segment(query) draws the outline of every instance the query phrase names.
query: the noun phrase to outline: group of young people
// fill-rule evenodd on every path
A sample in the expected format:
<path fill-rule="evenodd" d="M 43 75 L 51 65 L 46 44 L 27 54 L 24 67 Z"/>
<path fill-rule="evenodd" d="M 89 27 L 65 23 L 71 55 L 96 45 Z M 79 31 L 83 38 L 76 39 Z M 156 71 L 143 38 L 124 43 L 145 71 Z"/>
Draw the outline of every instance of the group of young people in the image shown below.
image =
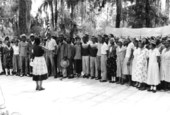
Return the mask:
<path fill-rule="evenodd" d="M 1 57 L 0 68 L 0 72 L 10 75 L 15 74 L 21 76 L 33 76 L 33 80 L 36 81 L 36 90 L 45 90 L 42 87 L 42 81 L 47 79 L 48 77 L 53 76 L 60 79 L 80 77 L 93 79 L 100 80 L 100 82 L 107 82 L 121 84 L 127 84 L 136 87 L 140 90 L 146 90 L 154 92 L 161 89 L 165 90 L 169 90 L 170 76 L 170 37 L 154 37 L 138 39 L 134 38 L 118 38 L 111 35 L 102 35 L 94 36 L 84 35 L 82 38 L 78 36 L 74 38 L 68 38 L 63 35 L 53 36 L 49 33 L 47 33 L 46 38 L 38 37 L 32 34 L 28 37 L 25 35 L 21 35 L 20 38 L 10 41 L 7 36 L 4 41 L 0 43 L 0 51 Z"/>

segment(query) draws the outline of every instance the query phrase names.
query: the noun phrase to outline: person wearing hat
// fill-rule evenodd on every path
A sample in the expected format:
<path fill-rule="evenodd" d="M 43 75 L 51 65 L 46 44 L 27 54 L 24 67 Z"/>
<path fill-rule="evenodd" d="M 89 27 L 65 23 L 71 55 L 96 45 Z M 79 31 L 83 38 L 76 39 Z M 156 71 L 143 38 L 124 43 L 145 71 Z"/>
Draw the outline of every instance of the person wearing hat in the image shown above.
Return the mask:
<path fill-rule="evenodd" d="M 57 71 L 55 66 L 54 59 L 54 55 L 56 51 L 57 47 L 57 43 L 56 42 L 52 37 L 50 33 L 47 34 L 46 48 L 46 52 L 47 50 L 46 55 L 46 59 L 49 75 L 50 77 L 50 75 L 56 77 L 57 75 L 56 71 Z"/>
<path fill-rule="evenodd" d="M 155 40 L 151 40 L 150 47 L 151 49 L 149 51 L 149 58 L 148 69 L 148 73 L 146 82 L 150 87 L 151 88 L 147 91 L 151 91 L 155 93 L 157 91 L 157 87 L 160 83 L 160 71 L 159 67 L 160 63 L 160 53 L 158 49 L 156 47 L 156 42 Z"/>
<path fill-rule="evenodd" d="M 12 74 L 13 69 L 12 71 L 13 67 L 13 59 L 12 61 L 13 57 L 13 50 L 11 46 L 11 43 L 9 42 L 8 41 L 6 47 L 4 47 L 3 52 L 4 56 L 3 54 L 4 58 L 4 63 L 5 73 L 7 77 L 9 72 L 11 76 Z"/>
<path fill-rule="evenodd" d="M 19 75 L 19 44 L 18 46 L 19 41 L 17 40 L 15 40 L 14 43 L 13 47 L 12 45 L 13 51 L 13 73 L 17 75 Z"/>
<path fill-rule="evenodd" d="M 121 83 L 119 84 L 123 84 L 123 62 L 125 57 L 126 51 L 126 47 L 122 45 L 124 44 L 122 42 L 124 41 L 120 39 L 117 44 L 118 46 L 116 50 L 117 60 L 117 72 L 118 84 Z"/>
<path fill-rule="evenodd" d="M 62 68 L 60 63 L 63 58 L 67 56 L 67 45 L 66 38 L 62 35 L 60 35 L 59 38 L 60 39 L 58 47 L 57 58 L 57 65 L 59 77 L 62 77 Z"/>
<path fill-rule="evenodd" d="M 102 39 L 101 53 L 101 78 L 100 82 L 107 82 L 108 78 L 107 80 L 107 65 L 108 53 L 109 47 L 107 43 L 107 39 L 108 38 L 104 37 Z"/>
<path fill-rule="evenodd" d="M 77 77 L 80 77 L 81 76 L 82 68 L 82 57 L 81 52 L 82 48 L 81 39 L 80 37 L 76 37 L 76 39 L 75 37 L 76 43 L 74 47 L 75 47 L 75 54 L 74 58 L 75 64 L 74 63 L 75 67 L 75 72 Z"/>
<path fill-rule="evenodd" d="M 164 91 L 165 89 L 165 91 L 169 90 L 168 87 L 168 86 L 170 83 L 170 65 L 169 67 L 170 61 L 170 39 L 169 39 L 165 41 L 164 42 L 165 48 L 163 50 L 161 56 L 161 70 L 160 68 L 161 72 L 161 81 L 163 85 L 163 87 L 162 87 Z"/>
<path fill-rule="evenodd" d="M 92 37 L 91 39 L 92 43 L 91 43 L 89 48 L 90 60 L 90 75 L 91 79 L 97 78 L 98 76 L 97 64 L 97 60 L 96 55 L 97 57 L 97 49 L 98 51 L 97 46 L 96 42 L 97 42 L 95 39 L 95 37 Z"/>
<path fill-rule="evenodd" d="M 71 40 L 69 37 L 67 40 L 67 53 L 66 57 L 68 58 L 69 62 L 68 71 L 67 69 L 68 73 L 68 78 L 74 78 L 73 71 L 73 65 L 75 53 L 75 47 L 71 44 Z"/>
<path fill-rule="evenodd" d="M 26 41 L 26 35 L 24 34 L 21 35 L 21 40 L 19 44 L 19 50 L 20 64 L 20 68 L 21 72 L 20 70 L 20 75 L 21 77 L 26 76 L 28 76 L 28 54 L 29 50 L 28 43 Z"/>
<path fill-rule="evenodd" d="M 110 39 L 110 44 L 108 52 L 107 68 L 107 76 L 108 74 L 107 78 L 110 82 L 111 83 L 115 83 L 116 81 L 116 77 L 117 67 L 116 60 L 117 56 L 116 53 L 116 49 L 117 47 L 115 45 L 114 39 Z"/>
<path fill-rule="evenodd" d="M 101 50 L 102 42 L 102 38 L 99 34 L 98 38 L 97 49 L 97 66 L 98 70 L 97 68 L 98 74 L 98 75 L 96 79 L 97 80 L 101 78 Z"/>
<path fill-rule="evenodd" d="M 135 46 L 134 45 L 135 39 L 131 38 L 130 42 L 129 40 L 127 41 L 131 43 L 128 44 L 126 51 L 126 53 L 123 66 L 124 67 L 123 70 L 123 74 L 128 81 L 128 84 L 131 85 L 132 85 L 131 74 L 132 76 L 132 66 L 133 52 Z"/>
<path fill-rule="evenodd" d="M 82 67 L 83 71 L 83 77 L 85 78 L 89 78 L 90 74 L 90 61 L 89 63 L 90 59 L 89 54 L 90 56 L 89 49 L 89 43 L 88 45 L 89 37 L 88 36 L 84 36 L 82 40 L 83 40 L 82 45 L 82 61 L 83 69 Z"/>
<path fill-rule="evenodd" d="M 145 90 L 145 83 L 147 79 L 147 65 L 148 67 L 147 63 L 148 55 L 148 50 L 143 46 L 145 45 L 144 42 L 140 41 L 138 43 L 138 49 L 134 51 L 134 57 L 135 63 L 132 63 L 136 65 L 133 67 L 135 67 L 132 73 L 132 80 L 136 82 L 136 87 L 140 89 L 138 90 Z"/>

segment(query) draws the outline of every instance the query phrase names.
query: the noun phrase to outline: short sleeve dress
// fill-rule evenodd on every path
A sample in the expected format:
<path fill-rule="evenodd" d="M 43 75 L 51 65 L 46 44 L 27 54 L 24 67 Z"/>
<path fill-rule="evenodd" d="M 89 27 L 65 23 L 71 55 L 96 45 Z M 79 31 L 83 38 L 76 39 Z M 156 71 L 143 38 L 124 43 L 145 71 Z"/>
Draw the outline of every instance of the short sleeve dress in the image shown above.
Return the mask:
<path fill-rule="evenodd" d="M 156 48 L 153 50 L 149 50 L 149 60 L 148 71 L 147 82 L 145 82 L 149 85 L 159 85 L 160 83 L 160 71 L 159 66 L 157 61 L 157 57 L 160 56 L 160 53 L 158 49 Z"/>

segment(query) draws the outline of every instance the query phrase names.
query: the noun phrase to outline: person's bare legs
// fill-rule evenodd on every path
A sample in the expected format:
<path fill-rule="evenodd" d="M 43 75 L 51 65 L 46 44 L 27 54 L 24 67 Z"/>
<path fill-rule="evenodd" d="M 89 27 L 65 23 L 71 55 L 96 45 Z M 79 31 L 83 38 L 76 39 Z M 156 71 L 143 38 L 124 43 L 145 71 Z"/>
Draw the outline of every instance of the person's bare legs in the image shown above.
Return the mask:
<path fill-rule="evenodd" d="M 36 90 L 39 90 L 39 84 L 37 80 L 36 83 Z"/>
<path fill-rule="evenodd" d="M 46 89 L 42 87 L 42 82 L 44 81 L 39 81 L 39 90 L 42 91 L 40 90 L 44 90 Z"/>

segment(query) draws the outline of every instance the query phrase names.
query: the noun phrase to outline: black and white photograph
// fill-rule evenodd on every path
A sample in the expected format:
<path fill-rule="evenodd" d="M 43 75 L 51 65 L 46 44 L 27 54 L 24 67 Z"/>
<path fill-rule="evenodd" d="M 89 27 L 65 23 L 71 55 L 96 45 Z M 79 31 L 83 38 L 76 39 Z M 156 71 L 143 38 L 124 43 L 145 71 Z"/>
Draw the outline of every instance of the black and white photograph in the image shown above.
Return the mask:
<path fill-rule="evenodd" d="M 0 0 L 0 115 L 170 115 L 170 0 Z"/>

